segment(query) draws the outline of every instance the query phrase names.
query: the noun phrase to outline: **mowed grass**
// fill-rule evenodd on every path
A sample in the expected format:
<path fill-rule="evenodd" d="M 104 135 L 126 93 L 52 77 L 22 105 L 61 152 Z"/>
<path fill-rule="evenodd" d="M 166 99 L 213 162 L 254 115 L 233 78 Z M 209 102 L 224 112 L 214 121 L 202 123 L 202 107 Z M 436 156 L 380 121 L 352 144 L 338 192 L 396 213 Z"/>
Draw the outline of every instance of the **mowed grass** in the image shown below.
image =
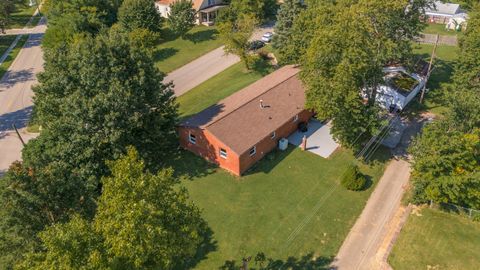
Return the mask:
<path fill-rule="evenodd" d="M 309 254 L 317 260 L 303 259 L 303 264 L 293 269 L 326 269 L 332 258 L 336 253 L 362 210 L 376 183 L 382 174 L 385 163 L 379 162 L 372 166 L 361 165 L 361 170 L 372 180 L 370 188 L 361 192 L 348 191 L 340 185 L 340 178 L 349 164 L 355 161 L 353 154 L 346 150 L 338 150 L 328 160 L 308 152 L 304 152 L 291 146 L 286 152 L 275 151 L 269 154 L 242 177 L 236 177 L 223 170 L 208 164 L 202 159 L 188 152 L 182 151 L 180 156 L 174 162 L 174 168 L 179 176 L 183 177 L 183 184 L 188 190 L 195 204 L 202 209 L 203 215 L 213 233 L 211 244 L 204 247 L 210 251 L 195 265 L 195 269 L 217 269 L 228 261 L 236 261 L 237 265 L 244 256 L 254 256 L 259 252 L 264 252 L 268 257 L 283 263 L 287 261 L 297 262 Z"/>
<path fill-rule="evenodd" d="M 436 269 L 440 270 L 447 269 L 480 269 L 480 223 L 472 221 L 466 218 L 437 210 L 429 209 L 423 209 L 420 216 L 411 214 L 397 241 L 389 258 L 389 262 L 395 270 L 410 269 Z"/>
<path fill-rule="evenodd" d="M 31 7 L 25 4 L 20 4 L 22 5 L 17 5 L 17 10 L 13 13 L 12 13 L 10 18 L 10 22 L 7 27 L 7 29 L 24 28 L 30 20 L 30 19 L 33 15 L 36 9 L 36 5 Z M 40 18 L 40 16 L 36 16 L 30 25 L 27 25 L 30 27 L 35 26 L 38 21 Z"/>
<path fill-rule="evenodd" d="M 212 237 L 209 244 L 204 245 L 196 262 L 192 264 L 195 269 L 217 269 L 229 262 L 239 266 L 242 258 L 262 252 L 281 265 L 287 261 L 293 269 L 326 269 L 362 210 L 376 183 L 382 174 L 390 153 L 382 149 L 377 156 L 378 160 L 374 165 L 361 165 L 362 171 L 370 177 L 370 188 L 361 192 L 351 192 L 340 186 L 340 178 L 345 170 L 355 159 L 350 151 L 340 149 L 327 160 L 309 152 L 304 152 L 291 146 L 286 152 L 275 151 L 267 155 L 241 178 L 233 176 L 187 151 L 180 151 L 179 156 L 173 159 L 171 164 L 187 189 L 196 205 L 202 209 L 202 214 L 212 231 Z M 246 72 L 240 62 L 179 98 L 180 112 L 183 117 L 189 116 L 210 106 L 259 79 L 272 69 Z"/>
<path fill-rule="evenodd" d="M 425 101 L 423 105 L 419 104 L 417 98 L 412 106 L 414 106 L 418 109 L 424 111 L 429 111 L 433 113 L 441 115 L 445 113 L 446 109 L 442 84 L 451 82 L 454 69 L 454 66 L 459 55 L 459 48 L 455 46 L 448 46 L 442 45 L 437 47 L 435 60 L 433 66 L 433 70 L 429 81 L 427 87 L 429 90 L 425 97 Z M 429 63 L 434 46 L 427 44 L 414 44 L 414 52 L 418 57 L 422 58 Z"/>
<path fill-rule="evenodd" d="M 186 35 L 185 39 L 175 36 L 166 29 L 164 30 L 161 42 L 156 48 L 154 55 L 158 67 L 163 73 L 168 73 L 188 63 L 213 50 L 221 46 L 222 44 L 218 37 L 218 32 L 215 27 L 196 26 Z"/>
<path fill-rule="evenodd" d="M 235 92 L 242 89 L 263 77 L 267 73 L 272 70 L 268 69 L 260 71 L 246 71 L 244 65 L 241 63 L 237 63 L 186 93 L 177 99 L 180 106 L 179 112 L 181 117 L 184 118 L 199 112 L 208 107 L 229 96 Z"/>
<path fill-rule="evenodd" d="M 4 35 L 0 36 L 0 56 L 2 56 L 7 50 L 15 39 L 16 37 L 16 35 Z"/>
<path fill-rule="evenodd" d="M 452 30 L 448 30 L 446 29 L 446 25 L 442 24 L 427 24 L 427 26 L 424 30 L 423 33 L 430 34 L 436 34 L 443 35 L 454 36 L 458 34 L 459 32 Z"/>
<path fill-rule="evenodd" d="M 15 47 L 9 54 L 6 59 L 0 66 L 0 80 L 8 70 L 10 66 L 13 62 L 28 39 L 28 35 L 23 35 L 25 36 L 22 36 Z M 0 39 L 2 38 L 1 36 Z"/>

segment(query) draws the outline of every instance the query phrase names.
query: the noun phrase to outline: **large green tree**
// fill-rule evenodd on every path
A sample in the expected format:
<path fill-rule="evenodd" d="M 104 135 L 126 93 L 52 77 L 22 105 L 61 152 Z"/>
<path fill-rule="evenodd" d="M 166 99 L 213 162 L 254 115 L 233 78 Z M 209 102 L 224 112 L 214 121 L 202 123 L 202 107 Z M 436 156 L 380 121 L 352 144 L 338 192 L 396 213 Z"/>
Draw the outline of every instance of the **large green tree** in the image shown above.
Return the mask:
<path fill-rule="evenodd" d="M 55 224 L 39 235 L 42 241 L 41 251 L 30 253 L 20 269 L 120 269 L 170 269 L 194 256 L 199 245 L 202 241 L 206 226 L 197 208 L 188 201 L 188 194 L 184 188 L 177 188 L 178 180 L 173 177 L 171 169 L 163 170 L 156 174 L 147 173 L 145 165 L 134 148 L 129 148 L 126 155 L 109 164 L 112 175 L 103 179 L 104 186 L 97 211 L 92 223 L 76 215 L 67 224 Z"/>
<path fill-rule="evenodd" d="M 167 23 L 171 30 L 176 34 L 184 38 L 186 33 L 191 29 L 192 29 L 195 24 L 196 17 L 196 11 L 193 7 L 191 0 L 180 0 L 173 2 L 170 6 L 170 13 L 168 18 Z"/>
<path fill-rule="evenodd" d="M 133 31 L 136 29 L 147 29 L 152 32 L 160 32 L 162 25 L 162 19 L 160 15 L 155 6 L 154 0 L 124 0 L 118 12 L 118 20 L 122 27 L 129 31 Z"/>
<path fill-rule="evenodd" d="M 218 28 L 220 39 L 226 44 L 224 49 L 226 53 L 238 55 L 242 61 L 245 65 L 247 69 L 251 69 L 253 64 L 251 55 L 249 53 L 249 40 L 253 33 L 256 26 L 258 22 L 253 14 L 241 14 L 234 20 L 226 20 L 218 23 Z"/>
<path fill-rule="evenodd" d="M 282 63 L 292 63 L 292 59 L 291 55 L 296 53 L 294 52 L 298 50 L 298 48 L 294 48 L 300 44 L 294 44 L 291 40 L 293 37 L 293 33 L 294 21 L 298 18 L 305 8 L 302 0 L 286 0 L 280 7 L 279 12 L 278 10 L 277 20 L 274 28 L 275 34 L 272 41 L 272 45 L 274 49 L 278 52 L 277 56 Z"/>
<path fill-rule="evenodd" d="M 410 150 L 413 157 L 413 170 L 414 198 L 416 202 L 423 202 L 432 201 L 438 203 L 452 203 L 463 206 L 480 209 L 480 89 L 480 31 L 480 5 L 475 5 L 472 11 L 469 23 L 469 27 L 460 40 L 460 55 L 456 65 L 452 83 L 444 87 L 447 93 L 448 109 L 447 115 L 424 129 L 421 135 L 416 138 Z"/>
<path fill-rule="evenodd" d="M 6 32 L 5 31 L 7 27 L 11 22 L 11 14 L 15 11 L 17 6 L 22 5 L 26 5 L 26 1 L 24 0 L 2 0 L 0 3 L 0 33 Z"/>
<path fill-rule="evenodd" d="M 356 140 L 360 137 L 369 137 L 375 133 L 379 124 L 378 113 L 375 102 L 377 88 L 383 79 L 382 67 L 393 62 L 407 62 L 411 57 L 411 40 L 422 31 L 423 23 L 419 20 L 425 7 L 429 4 L 428 0 L 423 1 L 343 0 L 334 2 L 326 1 L 319 2 L 307 7 L 313 11 L 301 13 L 307 18 L 298 18 L 298 22 L 304 25 L 317 25 L 313 33 L 306 35 L 312 39 L 299 44 L 309 44 L 305 52 L 300 58 L 300 62 L 303 66 L 302 76 L 307 88 L 307 107 L 316 111 L 320 117 L 333 119 L 333 134 L 344 146 L 353 147 L 364 140 Z M 293 40 L 302 40 L 301 36 L 305 35 L 300 28 L 295 28 Z M 364 91 L 364 96 L 359 94 Z"/>
<path fill-rule="evenodd" d="M 113 32 L 109 35 L 103 34 L 96 37 L 85 37 L 77 40 L 63 50 L 56 51 L 55 57 L 47 58 L 44 72 L 39 75 L 39 85 L 34 89 L 35 95 L 34 101 L 37 119 L 43 128 L 39 137 L 29 142 L 23 150 L 23 164 L 17 164 L 10 169 L 3 180 L 0 190 L 0 202 L 4 206 L 0 212 L 0 245 L 2 257 L 14 253 L 22 255 L 24 249 L 31 248 L 36 241 L 36 233 L 47 225 L 67 220 L 71 213 L 79 213 L 84 216 L 91 217 L 95 207 L 94 203 L 102 188 L 100 178 L 110 173 L 104 161 L 115 159 L 125 152 L 125 146 L 134 145 L 151 170 L 162 166 L 162 159 L 166 157 L 171 149 L 175 134 L 174 126 L 177 118 L 177 108 L 171 89 L 162 84 L 163 74 L 156 68 L 149 52 L 119 32 Z M 18 245 L 14 250 L 8 239 L 14 239 Z"/>

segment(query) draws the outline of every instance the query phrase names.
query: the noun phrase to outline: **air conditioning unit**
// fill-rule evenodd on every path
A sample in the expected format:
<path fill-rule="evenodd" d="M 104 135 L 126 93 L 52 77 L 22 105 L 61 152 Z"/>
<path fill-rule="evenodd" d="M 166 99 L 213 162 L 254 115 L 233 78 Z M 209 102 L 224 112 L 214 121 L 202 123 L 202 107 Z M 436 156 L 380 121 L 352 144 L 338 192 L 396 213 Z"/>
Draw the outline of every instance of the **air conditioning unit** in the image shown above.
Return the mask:
<path fill-rule="evenodd" d="M 283 138 L 279 140 L 279 144 L 278 146 L 280 150 L 285 151 L 288 147 L 288 139 L 284 138 Z"/>

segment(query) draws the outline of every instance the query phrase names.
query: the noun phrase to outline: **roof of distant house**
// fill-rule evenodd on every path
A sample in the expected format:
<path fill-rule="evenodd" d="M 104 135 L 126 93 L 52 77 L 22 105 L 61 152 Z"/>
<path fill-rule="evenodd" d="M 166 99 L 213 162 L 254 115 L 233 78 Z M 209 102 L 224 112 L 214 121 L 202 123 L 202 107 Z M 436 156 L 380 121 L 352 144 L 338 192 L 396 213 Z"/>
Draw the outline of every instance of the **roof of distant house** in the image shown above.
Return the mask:
<path fill-rule="evenodd" d="M 305 102 L 305 94 L 303 85 L 298 76 L 299 68 L 292 66 L 286 66 L 276 71 L 260 80 L 228 97 L 194 116 L 181 123 L 180 126 L 195 127 L 207 130 L 215 136 L 233 151 L 238 154 L 244 153 L 261 140 L 269 136 L 276 130 L 304 110 Z"/>
<path fill-rule="evenodd" d="M 458 13 L 460 9 L 460 5 L 459 4 L 449 3 L 443 3 L 439 1 L 435 1 L 434 3 L 435 7 L 429 8 L 426 9 L 426 13 L 427 15 L 432 14 L 440 14 L 452 16 Z"/>
<path fill-rule="evenodd" d="M 199 10 L 200 7 L 204 1 L 205 0 L 192 0 L 193 6 L 193 7 L 195 10 Z M 157 0 L 156 2 L 163 5 L 170 5 L 176 1 L 179 1 L 177 0 Z"/>

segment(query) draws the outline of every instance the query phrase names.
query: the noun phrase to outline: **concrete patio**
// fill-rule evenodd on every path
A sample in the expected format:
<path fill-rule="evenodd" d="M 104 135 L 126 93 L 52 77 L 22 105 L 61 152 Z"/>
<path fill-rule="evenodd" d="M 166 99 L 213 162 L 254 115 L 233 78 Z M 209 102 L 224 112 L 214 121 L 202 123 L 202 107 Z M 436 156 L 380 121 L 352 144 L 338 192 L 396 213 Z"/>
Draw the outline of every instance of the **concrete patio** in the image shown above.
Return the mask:
<path fill-rule="evenodd" d="M 328 124 L 324 124 L 317 120 L 312 119 L 309 123 L 308 127 L 308 131 L 304 133 L 297 131 L 288 137 L 289 143 L 297 146 L 301 146 L 303 136 L 307 136 L 307 150 L 322 157 L 327 158 L 339 147 L 339 144 L 335 142 L 330 132 L 330 128 Z"/>

